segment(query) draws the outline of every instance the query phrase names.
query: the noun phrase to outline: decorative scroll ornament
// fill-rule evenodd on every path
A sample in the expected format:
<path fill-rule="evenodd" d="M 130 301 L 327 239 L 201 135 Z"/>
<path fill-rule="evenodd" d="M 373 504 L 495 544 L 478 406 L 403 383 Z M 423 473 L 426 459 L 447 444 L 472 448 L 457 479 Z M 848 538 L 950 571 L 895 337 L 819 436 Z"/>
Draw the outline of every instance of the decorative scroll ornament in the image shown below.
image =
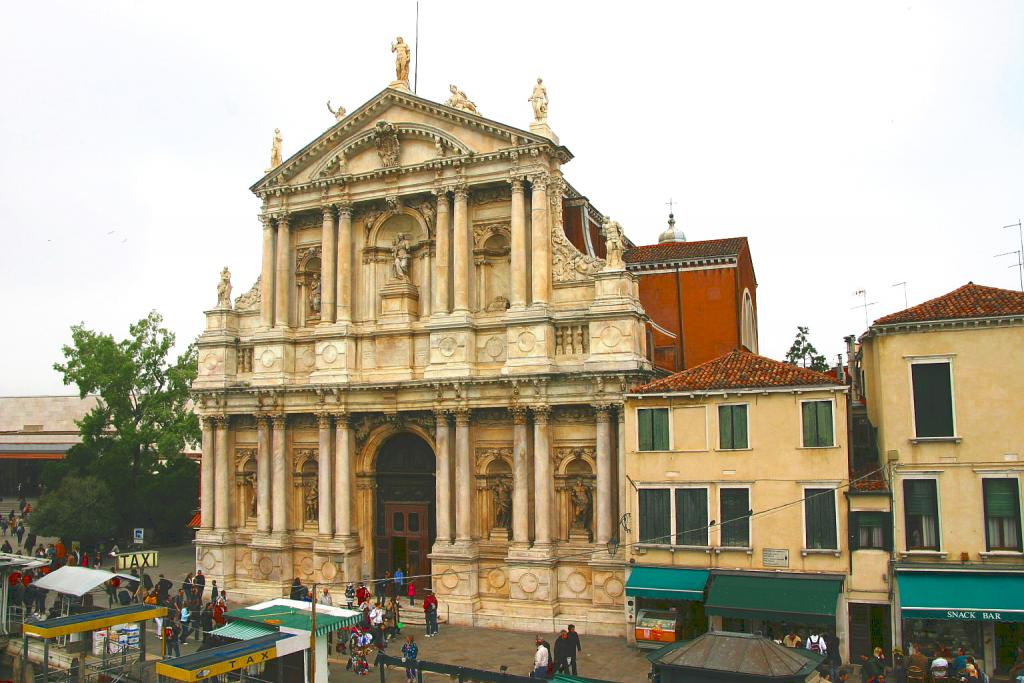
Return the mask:
<path fill-rule="evenodd" d="M 379 121 L 376 125 L 374 131 L 374 136 L 375 142 L 382 166 L 385 168 L 393 168 L 399 166 L 399 157 L 400 147 L 396 125 L 385 121 Z"/>
<path fill-rule="evenodd" d="M 257 279 L 249 290 L 235 298 L 235 308 L 240 311 L 256 309 L 261 301 L 261 276 L 258 276 Z"/>
<path fill-rule="evenodd" d="M 561 224 L 559 223 L 552 226 L 552 274 L 554 282 L 572 282 L 586 280 L 604 268 L 605 264 L 604 260 L 586 255 L 578 251 L 566 237 Z"/>

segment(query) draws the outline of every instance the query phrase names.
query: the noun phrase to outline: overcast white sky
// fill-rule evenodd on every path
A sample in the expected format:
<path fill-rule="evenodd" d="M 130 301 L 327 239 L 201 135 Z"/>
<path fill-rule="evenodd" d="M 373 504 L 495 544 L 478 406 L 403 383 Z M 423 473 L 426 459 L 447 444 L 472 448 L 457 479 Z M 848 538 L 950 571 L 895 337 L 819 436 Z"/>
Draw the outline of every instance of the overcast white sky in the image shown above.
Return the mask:
<path fill-rule="evenodd" d="M 993 258 L 1018 247 L 1016 231 L 1001 229 L 1024 214 L 1024 2 L 661 2 L 421 2 L 421 8 L 418 93 L 443 102 L 449 83 L 457 83 L 488 117 L 525 128 L 532 117 L 528 98 L 535 77 L 544 76 L 550 99 L 550 124 L 576 158 L 564 168 L 568 179 L 639 243 L 653 242 L 665 225 L 668 198 L 677 200 L 676 217 L 691 240 L 743 235 L 750 238 L 757 276 L 762 354 L 782 358 L 798 325 L 810 325 L 814 342 L 834 360 L 845 334 L 865 329 L 855 290 L 867 288 L 871 318 L 902 308 L 904 280 L 911 305 L 968 282 L 1017 289 L 1014 257 Z M 415 2 L 388 2 L 17 3 L 7 6 L 0 30 L 0 188 L 4 329 L 0 342 L 0 395 L 69 393 L 52 367 L 75 322 L 124 337 L 128 324 L 156 308 L 184 344 L 201 332 L 221 267 L 231 267 L 236 293 L 246 290 L 259 273 L 261 243 L 258 201 L 247 189 L 267 166 L 272 130 L 281 127 L 286 157 L 333 124 L 325 100 L 354 109 L 394 78 L 390 44 L 397 34 L 413 40 Z"/>

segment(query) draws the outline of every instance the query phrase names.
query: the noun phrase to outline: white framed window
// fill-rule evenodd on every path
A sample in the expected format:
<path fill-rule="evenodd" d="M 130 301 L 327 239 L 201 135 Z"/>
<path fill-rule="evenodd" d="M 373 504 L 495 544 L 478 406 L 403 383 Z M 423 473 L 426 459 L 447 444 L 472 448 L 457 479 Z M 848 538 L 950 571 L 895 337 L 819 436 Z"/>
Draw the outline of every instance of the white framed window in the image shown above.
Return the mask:
<path fill-rule="evenodd" d="M 719 450 L 745 450 L 750 448 L 749 429 L 749 403 L 737 403 L 733 404 L 718 404 Z"/>
<path fill-rule="evenodd" d="M 670 451 L 670 410 L 666 407 L 658 408 L 637 408 L 636 413 L 637 435 L 638 441 L 637 450 L 642 452 L 647 451 Z"/>
<path fill-rule="evenodd" d="M 801 415 L 801 444 L 803 448 L 827 448 L 834 447 L 836 443 L 835 434 L 835 418 L 834 401 L 830 399 L 806 399 L 800 401 Z"/>
<path fill-rule="evenodd" d="M 638 543 L 645 544 L 708 547 L 709 491 L 707 487 L 697 486 L 676 487 L 652 485 L 638 488 Z"/>
<path fill-rule="evenodd" d="M 928 356 L 909 359 L 910 384 L 912 415 L 915 439 L 933 439 L 956 438 L 956 428 L 952 356 Z"/>
<path fill-rule="evenodd" d="M 837 502 L 834 486 L 827 483 L 803 486 L 804 550 L 839 550 L 839 536 Z"/>

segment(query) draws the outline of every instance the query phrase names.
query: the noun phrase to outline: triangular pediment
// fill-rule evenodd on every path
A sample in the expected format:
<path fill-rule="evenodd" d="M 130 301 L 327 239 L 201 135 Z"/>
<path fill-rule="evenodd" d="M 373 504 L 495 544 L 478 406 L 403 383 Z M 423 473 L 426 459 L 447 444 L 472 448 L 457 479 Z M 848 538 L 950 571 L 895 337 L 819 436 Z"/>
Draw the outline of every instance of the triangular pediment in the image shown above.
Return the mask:
<path fill-rule="evenodd" d="M 272 170 L 251 188 L 256 193 L 278 186 L 314 183 L 338 177 L 352 177 L 404 168 L 412 168 L 504 153 L 523 147 L 547 147 L 564 162 L 571 158 L 569 151 L 545 137 L 401 91 L 389 88 L 379 93 Z"/>

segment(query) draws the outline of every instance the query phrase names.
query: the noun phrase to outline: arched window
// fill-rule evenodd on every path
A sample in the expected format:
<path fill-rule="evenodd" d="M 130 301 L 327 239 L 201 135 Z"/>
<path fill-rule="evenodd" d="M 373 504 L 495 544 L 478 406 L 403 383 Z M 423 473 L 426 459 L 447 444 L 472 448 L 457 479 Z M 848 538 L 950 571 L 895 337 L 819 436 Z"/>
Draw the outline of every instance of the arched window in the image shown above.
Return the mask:
<path fill-rule="evenodd" d="M 744 289 L 741 310 L 741 345 L 754 353 L 758 353 L 758 340 L 756 314 L 753 303 L 751 294 L 749 290 Z"/>

